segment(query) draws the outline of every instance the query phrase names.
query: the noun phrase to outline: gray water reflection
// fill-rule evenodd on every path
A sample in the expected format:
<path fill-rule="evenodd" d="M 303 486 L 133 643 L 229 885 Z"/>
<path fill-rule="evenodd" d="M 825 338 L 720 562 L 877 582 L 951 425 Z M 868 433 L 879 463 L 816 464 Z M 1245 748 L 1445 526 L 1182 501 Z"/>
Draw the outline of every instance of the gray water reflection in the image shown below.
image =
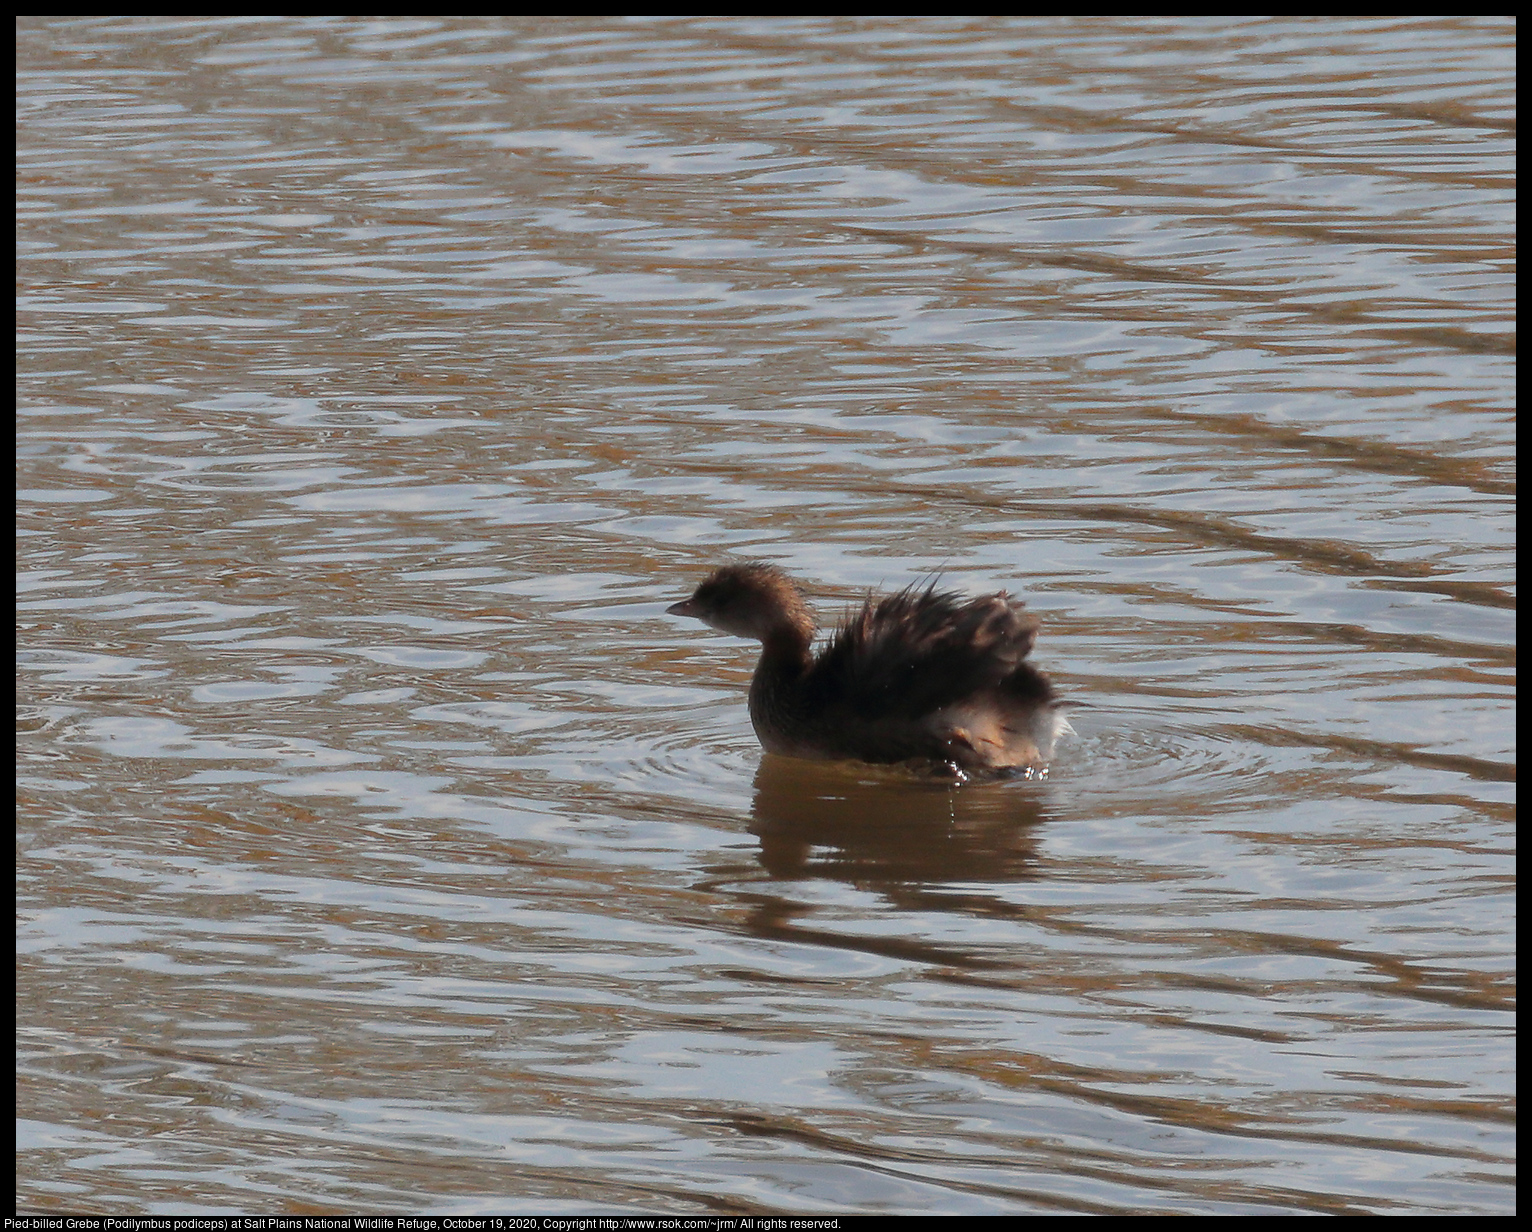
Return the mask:
<path fill-rule="evenodd" d="M 48 1212 L 1509 1212 L 1514 1208 L 1512 27 L 1495 18 L 1168 19 L 42 18 L 19 19 L 18 1203 Z M 960 786 L 761 757 L 744 709 L 753 648 L 666 619 L 663 607 L 723 558 L 773 559 L 806 581 L 827 620 L 866 593 L 938 572 L 955 589 L 1020 592 L 1045 623 L 1034 657 L 1079 708 L 1048 780 Z"/>

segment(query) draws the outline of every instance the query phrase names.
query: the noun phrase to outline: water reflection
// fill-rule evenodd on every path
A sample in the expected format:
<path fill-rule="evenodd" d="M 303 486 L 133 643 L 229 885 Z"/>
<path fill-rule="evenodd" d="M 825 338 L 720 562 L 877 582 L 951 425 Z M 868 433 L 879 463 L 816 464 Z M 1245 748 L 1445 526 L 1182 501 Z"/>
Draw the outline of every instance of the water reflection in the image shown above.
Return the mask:
<path fill-rule="evenodd" d="M 761 840 L 760 863 L 775 878 L 819 877 L 838 879 L 865 886 L 910 882 L 1023 881 L 1035 875 L 1036 827 L 1047 816 L 1041 786 L 1017 780 L 986 783 L 945 784 L 895 769 L 886 770 L 844 762 L 812 762 L 764 755 L 755 776 L 750 829 Z"/>

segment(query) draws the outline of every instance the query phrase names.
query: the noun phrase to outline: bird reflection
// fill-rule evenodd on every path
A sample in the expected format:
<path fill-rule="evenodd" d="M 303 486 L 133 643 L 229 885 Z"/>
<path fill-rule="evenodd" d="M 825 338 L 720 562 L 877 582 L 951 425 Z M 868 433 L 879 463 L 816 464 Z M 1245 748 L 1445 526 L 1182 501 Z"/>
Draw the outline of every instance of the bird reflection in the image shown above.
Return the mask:
<path fill-rule="evenodd" d="M 751 830 L 761 839 L 760 863 L 776 878 L 822 877 L 859 883 L 972 881 L 999 882 L 1025 880 L 1035 876 L 1037 824 L 1045 817 L 1045 798 L 1037 785 L 1017 781 L 959 785 L 848 762 L 812 762 L 766 755 L 755 775 Z"/>

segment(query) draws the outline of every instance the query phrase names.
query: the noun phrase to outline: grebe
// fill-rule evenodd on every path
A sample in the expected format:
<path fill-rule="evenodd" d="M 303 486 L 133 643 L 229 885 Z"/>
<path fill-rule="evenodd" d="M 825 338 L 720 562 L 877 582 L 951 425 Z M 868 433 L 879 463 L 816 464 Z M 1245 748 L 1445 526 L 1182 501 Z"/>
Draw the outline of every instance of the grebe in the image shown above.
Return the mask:
<path fill-rule="evenodd" d="M 694 617 L 720 631 L 761 641 L 762 653 L 749 690 L 749 709 L 754 729 L 765 751 L 790 757 L 908 764 L 958 775 L 1015 770 L 1040 771 L 1051 758 L 1058 738 L 1070 728 L 1048 677 L 1025 660 L 1034 643 L 1040 623 L 1004 592 L 974 598 L 913 586 L 885 598 L 869 598 L 816 655 L 812 649 L 816 624 L 799 587 L 782 570 L 767 564 L 726 565 L 710 574 L 688 599 L 666 608 L 669 614 Z"/>

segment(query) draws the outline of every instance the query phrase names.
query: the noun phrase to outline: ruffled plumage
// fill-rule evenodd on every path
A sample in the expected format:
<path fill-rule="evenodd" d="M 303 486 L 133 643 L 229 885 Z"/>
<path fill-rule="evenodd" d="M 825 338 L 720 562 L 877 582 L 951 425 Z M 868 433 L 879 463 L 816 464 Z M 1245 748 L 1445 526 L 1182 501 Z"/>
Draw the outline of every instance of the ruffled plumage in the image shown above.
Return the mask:
<path fill-rule="evenodd" d="M 1025 661 L 1037 637 L 1039 621 L 1004 592 L 972 599 L 918 585 L 880 599 L 870 598 L 838 629 L 817 656 L 811 652 L 815 623 L 799 588 L 785 573 L 770 564 L 727 565 L 711 574 L 688 599 L 666 609 L 672 614 L 696 617 L 715 628 L 763 642 L 762 655 L 750 687 L 750 714 L 757 735 L 767 752 L 800 757 L 886 763 L 904 762 L 962 772 L 1039 768 L 1051 758 L 1057 738 L 1069 728 L 1048 677 Z"/>

